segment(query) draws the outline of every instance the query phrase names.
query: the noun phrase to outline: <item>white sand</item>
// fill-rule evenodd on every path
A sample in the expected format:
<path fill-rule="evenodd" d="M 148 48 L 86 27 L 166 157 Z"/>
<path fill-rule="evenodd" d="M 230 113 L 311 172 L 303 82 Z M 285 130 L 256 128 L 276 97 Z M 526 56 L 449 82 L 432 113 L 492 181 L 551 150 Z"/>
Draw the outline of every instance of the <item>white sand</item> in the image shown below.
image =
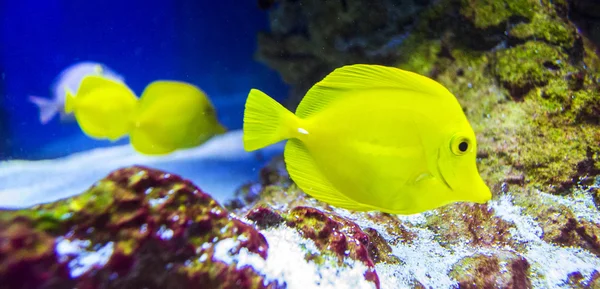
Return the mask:
<path fill-rule="evenodd" d="M 24 161 L 14 160 L 0 163 L 0 207 L 9 208 L 27 207 L 39 203 L 49 202 L 81 193 L 115 169 L 135 165 L 142 165 L 176 174 L 190 180 L 221 203 L 232 196 L 234 191 L 244 183 L 257 179 L 259 171 L 272 156 L 283 151 L 283 143 L 271 146 L 258 152 L 244 152 L 242 142 L 242 132 L 238 130 L 216 137 L 199 147 L 159 157 L 151 157 L 138 154 L 128 145 L 96 149 L 75 154 L 59 159 L 36 161 Z"/>

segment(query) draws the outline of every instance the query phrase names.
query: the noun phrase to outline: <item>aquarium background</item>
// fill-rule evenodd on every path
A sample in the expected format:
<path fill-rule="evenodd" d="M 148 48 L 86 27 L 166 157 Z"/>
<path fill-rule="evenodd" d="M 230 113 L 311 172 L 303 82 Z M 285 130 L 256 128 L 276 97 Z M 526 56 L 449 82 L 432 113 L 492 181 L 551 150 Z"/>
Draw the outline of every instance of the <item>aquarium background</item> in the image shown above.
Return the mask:
<path fill-rule="evenodd" d="M 521 288 L 562 289 L 600 288 L 600 6 L 598 0 L 434 0 L 267 0 L 159 3 L 149 2 L 88 4 L 15 2 L 0 1 L 2 17 L 2 63 L 3 107 L 11 122 L 0 122 L 12 130 L 10 161 L 0 161 L 0 288 L 90 288 L 96 285 L 113 288 L 272 288 L 303 289 L 359 288 L 382 289 L 409 288 Z M 476 136 L 476 170 L 493 194 L 486 203 L 456 202 L 410 215 L 357 211 L 318 200 L 304 191 L 308 188 L 292 180 L 301 173 L 318 178 L 320 168 L 288 172 L 283 141 L 252 153 L 244 150 L 241 123 L 244 101 L 250 88 L 262 89 L 292 110 L 314 84 L 340 66 L 361 63 L 380 64 L 416 72 L 436 80 L 456 97 Z M 142 155 L 127 144 L 91 149 L 112 144 L 86 138 L 73 123 L 39 126 L 37 109 L 25 100 L 29 94 L 45 95 L 54 77 L 64 68 L 84 59 L 102 62 L 122 74 L 138 94 L 150 80 L 169 78 L 193 82 L 208 92 L 217 106 L 221 120 L 233 130 L 195 147 L 160 156 Z M 393 199 L 385 207 L 409 206 L 436 188 L 428 186 L 445 177 L 440 166 L 406 198 L 397 198 L 394 182 L 376 172 L 393 172 L 394 166 L 381 170 L 376 158 L 363 158 L 345 149 L 330 152 L 344 171 L 358 170 L 355 178 L 346 181 L 387 189 L 369 197 Z M 352 148 L 372 119 L 365 114 L 354 133 L 326 145 Z M 403 142 L 404 127 L 380 133 L 380 137 Z M 421 132 L 424 147 L 437 138 L 435 129 Z M 452 181 L 467 177 L 471 170 L 453 169 Z M 401 171 L 408 169 L 406 161 L 393 161 Z M 443 143 L 438 152 L 452 154 Z M 457 183 L 455 193 L 461 196 L 462 184 Z M 353 189 L 338 182 L 346 194 Z M 374 103 L 385 99 L 369 95 Z M 386 152 L 374 145 L 372 152 Z"/>
<path fill-rule="evenodd" d="M 0 18 L 2 22 L 0 67 L 2 72 L 0 107 L 0 135 L 4 141 L 0 145 L 1 159 L 43 159 L 59 157 L 94 148 L 128 143 L 126 138 L 115 143 L 90 139 L 83 134 L 75 122 L 63 123 L 56 117 L 46 125 L 39 124 L 38 108 L 27 100 L 29 94 L 51 98 L 50 86 L 58 74 L 67 67 L 81 61 L 94 61 L 103 63 L 123 76 L 130 87 L 138 96 L 149 82 L 160 79 L 180 80 L 195 84 L 207 93 L 216 107 L 220 121 L 230 129 L 240 129 L 242 125 L 243 107 L 248 90 L 254 86 L 279 99 L 286 96 L 287 87 L 276 72 L 254 60 L 257 32 L 268 29 L 268 14 L 258 8 L 256 1 L 225 0 L 221 1 L 195 1 L 191 0 L 171 1 L 43 1 L 0 1 Z"/>

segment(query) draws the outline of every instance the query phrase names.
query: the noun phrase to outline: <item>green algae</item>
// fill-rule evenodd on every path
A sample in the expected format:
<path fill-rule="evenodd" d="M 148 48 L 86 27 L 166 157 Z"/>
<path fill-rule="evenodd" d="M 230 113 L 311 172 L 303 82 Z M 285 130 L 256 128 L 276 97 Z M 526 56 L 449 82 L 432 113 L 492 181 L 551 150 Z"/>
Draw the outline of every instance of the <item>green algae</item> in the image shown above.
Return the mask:
<path fill-rule="evenodd" d="M 400 68 L 425 75 L 429 74 L 433 68 L 441 49 L 441 42 L 434 40 L 423 40 L 423 38 L 415 34 L 412 34 L 404 40 L 403 44 L 400 48 L 398 61 L 399 65 L 396 65 Z"/>
<path fill-rule="evenodd" d="M 64 200 L 60 200 L 52 203 L 36 205 L 30 208 L 12 211 L 0 211 L 0 220 L 10 221 L 19 218 L 23 218 L 31 221 L 35 228 L 39 230 L 51 232 L 55 234 L 65 234 L 64 229 L 66 225 L 83 221 L 86 217 L 78 213 L 83 211 L 87 214 L 98 214 L 110 206 L 113 201 L 113 192 L 116 188 L 110 183 L 101 182 L 97 185 L 92 187 L 88 191 L 81 194 Z"/>
<path fill-rule="evenodd" d="M 526 40 L 543 40 L 552 44 L 556 44 L 565 47 L 571 47 L 575 38 L 574 28 L 568 25 L 563 21 L 557 18 L 558 17 L 543 13 L 535 13 L 530 23 L 520 23 L 514 26 L 509 32 L 511 37 Z"/>
<path fill-rule="evenodd" d="M 559 70 L 565 66 L 566 56 L 560 49 L 542 42 L 534 41 L 529 41 L 524 44 L 508 49 L 498 51 L 495 60 L 494 71 L 499 81 L 503 83 L 510 91 L 513 96 L 519 98 L 527 93 L 532 87 L 544 85 L 553 77 L 559 76 Z"/>
<path fill-rule="evenodd" d="M 578 91 L 573 93 L 571 106 L 572 108 L 573 116 L 577 118 L 581 122 L 589 122 L 598 125 L 600 124 L 600 92 L 596 91 Z"/>
<path fill-rule="evenodd" d="M 464 16 L 472 20 L 476 27 L 482 29 L 493 26 L 497 26 L 507 21 L 511 18 L 518 17 L 522 17 L 526 19 L 530 19 L 535 15 L 535 11 L 540 8 L 539 1 L 531 0 L 509 0 L 505 1 L 487 0 L 462 0 L 460 12 Z"/>

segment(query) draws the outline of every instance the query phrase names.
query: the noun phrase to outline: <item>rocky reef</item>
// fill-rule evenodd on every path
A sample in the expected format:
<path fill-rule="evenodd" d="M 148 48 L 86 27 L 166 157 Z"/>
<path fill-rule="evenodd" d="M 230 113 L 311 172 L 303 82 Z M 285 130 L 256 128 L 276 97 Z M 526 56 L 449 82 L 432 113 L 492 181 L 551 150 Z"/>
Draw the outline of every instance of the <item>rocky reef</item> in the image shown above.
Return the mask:
<path fill-rule="evenodd" d="M 322 254 L 359 261 L 368 266 L 378 278 L 380 288 L 600 288 L 600 255 L 597 250 L 599 243 L 600 216 L 591 196 L 580 190 L 568 198 L 531 190 L 519 194 L 505 193 L 495 197 L 493 201 L 483 205 L 455 204 L 420 214 L 405 216 L 392 215 L 376 212 L 358 213 L 336 208 L 319 202 L 304 194 L 288 179 L 282 159 L 274 159 L 271 164 L 261 170 L 261 183 L 248 185 L 239 191 L 236 198 L 227 204 L 228 208 L 252 221 L 260 228 L 292 228 L 314 242 Z M 340 240 L 353 241 L 356 245 L 350 246 Z M 368 254 L 361 254 L 363 245 Z"/>
<path fill-rule="evenodd" d="M 430 76 L 443 84 L 457 97 L 475 130 L 480 144 L 481 170 L 489 184 L 500 187 L 504 183 L 538 189 L 555 194 L 569 194 L 576 185 L 591 185 L 600 172 L 600 61 L 597 47 L 569 19 L 569 11 L 580 11 L 584 1 L 513 0 L 509 1 L 474 0 L 406 1 L 281 1 L 271 8 L 271 32 L 259 34 L 257 58 L 278 71 L 294 89 L 289 105 L 292 109 L 308 88 L 334 69 L 344 64 L 359 63 L 376 63 L 395 66 Z"/>
<path fill-rule="evenodd" d="M 600 257 L 598 237 L 599 218 L 591 199 L 581 198 L 569 200 L 547 194 L 534 196 L 544 213 L 536 215 L 541 209 L 522 206 L 518 199 L 505 195 L 484 205 L 458 204 L 413 216 L 397 216 L 375 212 L 358 213 L 332 207 L 308 197 L 290 181 L 281 159 L 276 159 L 260 171 L 260 182 L 245 185 L 225 207 L 188 181 L 168 173 L 144 167 L 130 167 L 115 171 L 78 196 L 25 209 L 0 211 L 0 288 L 457 288 L 600 288 Z M 561 214 L 570 209 L 576 213 Z"/>
<path fill-rule="evenodd" d="M 192 184 L 174 175 L 141 167 L 134 167 L 116 171 L 97 183 L 86 192 L 73 198 L 16 211 L 4 211 L 0 213 L 0 288 L 280 288 L 282 284 L 272 281 L 267 281 L 251 266 L 236 266 L 216 258 L 221 255 L 238 254 L 241 250 L 262 259 L 267 258 L 267 244 L 265 238 L 252 226 L 232 216 L 210 197 Z"/>
<path fill-rule="evenodd" d="M 572 15 L 593 1 L 510 0 L 366 1 L 273 0 L 259 2 L 261 7 L 270 11 L 272 30 L 259 36 L 258 58 L 280 73 L 293 88 L 288 106 L 293 107 L 310 86 L 339 65 L 354 63 L 377 63 L 391 65 L 425 74 L 444 84 L 458 98 L 478 137 L 478 168 L 493 192 L 493 200 L 483 205 L 459 203 L 407 217 L 376 212 L 358 213 L 329 206 L 304 194 L 289 178 L 281 156 L 259 171 L 259 181 L 244 185 L 228 203 L 220 205 L 205 192 L 178 176 L 144 167 L 134 167 L 117 170 L 79 196 L 26 209 L 0 212 L 0 288 L 393 288 L 600 288 L 600 62 L 591 29 L 578 27 L 593 20 L 587 18 L 571 22 Z"/>

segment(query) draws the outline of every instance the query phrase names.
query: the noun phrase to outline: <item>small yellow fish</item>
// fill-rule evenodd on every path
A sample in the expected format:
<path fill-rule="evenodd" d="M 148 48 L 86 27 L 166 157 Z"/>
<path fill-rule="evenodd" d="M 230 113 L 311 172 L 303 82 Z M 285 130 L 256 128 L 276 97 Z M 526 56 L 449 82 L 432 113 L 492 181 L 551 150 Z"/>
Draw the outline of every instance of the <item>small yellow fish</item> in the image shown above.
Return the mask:
<path fill-rule="evenodd" d="M 166 154 L 176 150 L 195 147 L 205 142 L 214 136 L 226 132 L 226 128 L 221 125 L 217 119 L 214 107 L 204 92 L 195 86 L 184 82 L 172 81 L 156 81 L 149 84 L 141 95 L 138 108 L 134 118 L 134 126 L 130 133 L 130 140 L 133 147 L 139 152 L 146 154 Z"/>
<path fill-rule="evenodd" d="M 338 207 L 359 211 L 380 211 L 395 214 L 413 214 L 436 208 L 450 203 L 462 201 L 484 203 L 491 199 L 491 192 L 479 175 L 476 165 L 477 144 L 474 133 L 456 98 L 442 85 L 424 76 L 392 67 L 358 64 L 338 68 L 309 90 L 293 114 L 267 95 L 256 89 L 250 91 L 244 112 L 243 139 L 245 150 L 252 151 L 287 139 L 284 155 L 286 166 L 292 179 L 303 191 L 319 200 Z"/>
<path fill-rule="evenodd" d="M 73 113 L 80 127 L 85 134 L 92 138 L 99 139 L 107 139 L 114 141 L 122 137 L 127 134 L 130 128 L 129 121 L 122 121 L 131 117 L 137 106 L 137 98 L 133 92 L 123 83 L 101 76 L 91 75 L 83 78 L 75 96 L 70 90 L 66 90 L 65 113 Z"/>
<path fill-rule="evenodd" d="M 151 83 L 146 87 L 139 100 L 131 90 L 123 83 L 99 76 L 88 76 L 83 79 L 76 96 L 68 94 L 64 109 L 68 113 L 73 112 L 78 123 L 85 134 L 96 139 L 108 139 L 113 141 L 129 135 L 131 144 L 137 152 L 148 155 L 167 154 L 179 149 L 184 149 L 198 146 L 217 134 L 225 133 L 226 129 L 218 122 L 215 111 L 209 99 L 200 89 L 188 83 L 173 81 L 156 81 Z"/>

